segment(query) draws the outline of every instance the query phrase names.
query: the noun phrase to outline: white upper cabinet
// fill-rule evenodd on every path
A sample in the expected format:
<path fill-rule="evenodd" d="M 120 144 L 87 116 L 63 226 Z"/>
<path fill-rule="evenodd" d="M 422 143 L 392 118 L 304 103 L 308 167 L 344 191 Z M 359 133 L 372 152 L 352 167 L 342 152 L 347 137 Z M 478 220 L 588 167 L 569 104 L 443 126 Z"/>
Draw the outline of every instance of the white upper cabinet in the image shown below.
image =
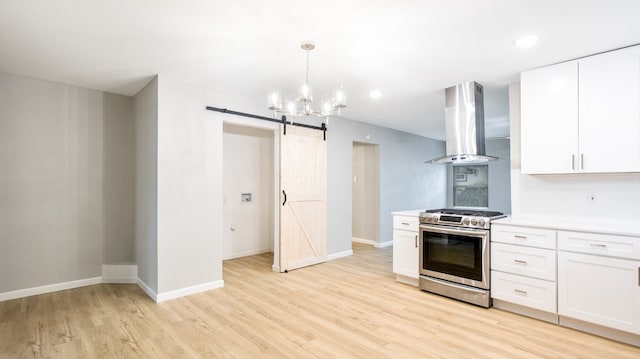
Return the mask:
<path fill-rule="evenodd" d="M 640 46 L 623 49 L 521 73 L 521 131 L 522 173 L 529 174 L 632 172 L 640 172 Z"/>
<path fill-rule="evenodd" d="M 586 58 L 579 61 L 579 142 L 581 158 L 581 170 L 585 172 L 640 172 L 640 46 L 629 48 Z"/>
<path fill-rule="evenodd" d="M 557 173 L 567 173 L 573 170 L 575 154 L 578 147 L 578 109 L 577 105 L 578 97 L 578 65 L 577 61 L 573 61 L 521 73 L 521 155 L 522 173 L 528 174 Z"/>

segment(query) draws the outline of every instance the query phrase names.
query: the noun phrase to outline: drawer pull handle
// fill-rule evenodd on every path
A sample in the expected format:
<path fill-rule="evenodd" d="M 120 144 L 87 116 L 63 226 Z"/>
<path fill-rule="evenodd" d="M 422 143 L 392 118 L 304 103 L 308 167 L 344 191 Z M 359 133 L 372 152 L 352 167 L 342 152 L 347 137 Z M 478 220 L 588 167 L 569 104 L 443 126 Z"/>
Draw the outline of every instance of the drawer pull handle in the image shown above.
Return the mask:
<path fill-rule="evenodd" d="M 514 289 L 515 292 L 519 294 L 526 295 L 527 293 L 527 291 L 522 290 L 518 289 Z"/>
<path fill-rule="evenodd" d="M 606 244 L 590 243 L 590 246 L 594 248 L 606 248 L 607 246 Z"/>
<path fill-rule="evenodd" d="M 527 262 L 527 261 L 524 260 L 514 259 L 514 262 L 520 264 L 525 264 L 526 266 Z"/>
<path fill-rule="evenodd" d="M 527 238 L 527 236 L 519 235 L 514 235 L 514 238 L 524 240 L 528 239 Z"/>
<path fill-rule="evenodd" d="M 418 248 L 418 235 L 415 235 L 415 248 Z"/>
<path fill-rule="evenodd" d="M 401 222 L 402 225 L 406 225 L 407 226 L 411 224 L 407 222 L 406 222 Z"/>

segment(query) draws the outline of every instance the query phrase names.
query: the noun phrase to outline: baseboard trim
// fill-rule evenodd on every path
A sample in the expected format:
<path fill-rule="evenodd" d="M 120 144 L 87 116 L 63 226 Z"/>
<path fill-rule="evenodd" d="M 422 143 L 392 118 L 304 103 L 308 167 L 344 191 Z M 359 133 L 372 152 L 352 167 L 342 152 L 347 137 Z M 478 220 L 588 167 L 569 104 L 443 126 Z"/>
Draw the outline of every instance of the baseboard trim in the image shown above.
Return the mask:
<path fill-rule="evenodd" d="M 560 316 L 560 325 L 574 329 L 621 342 L 632 345 L 637 347 L 640 346 L 640 335 L 594 324 L 571 318 L 570 317 Z"/>
<path fill-rule="evenodd" d="M 238 258 L 255 255 L 273 252 L 273 251 L 274 250 L 266 248 L 268 249 L 251 250 L 234 253 L 226 256 L 223 256 L 223 260 L 228 260 Z"/>
<path fill-rule="evenodd" d="M 157 303 L 158 299 L 157 300 L 158 295 L 153 291 L 149 285 L 139 278 L 137 278 L 137 283 L 136 283 L 152 300 Z"/>
<path fill-rule="evenodd" d="M 352 242 L 360 243 L 370 245 L 374 245 L 375 243 L 373 240 L 365 239 L 354 237 L 352 237 Z"/>
<path fill-rule="evenodd" d="M 554 324 L 559 324 L 559 316 L 555 313 L 547 312 L 513 303 L 493 298 L 493 307 L 497 309 L 507 311 L 539 320 L 548 322 Z"/>
<path fill-rule="evenodd" d="M 352 256 L 353 254 L 353 250 L 347 250 L 345 251 L 339 252 L 327 255 L 327 260 L 333 260 L 344 257 Z"/>
<path fill-rule="evenodd" d="M 23 289 L 2 293 L 0 293 L 0 301 L 4 301 L 32 296 L 60 291 L 98 284 L 102 284 L 102 277 L 94 277 L 85 279 L 71 281 L 47 285 Z"/>
<path fill-rule="evenodd" d="M 224 281 L 220 280 L 159 294 L 155 293 L 151 287 L 137 276 L 137 265 L 103 265 L 103 272 L 106 276 L 102 276 L 35 287 L 0 293 L 0 302 L 43 294 L 72 289 L 93 285 L 107 283 L 136 284 L 155 302 L 161 302 L 213 289 L 219 288 L 224 286 Z M 135 270 L 135 277 L 132 276 Z"/>
<path fill-rule="evenodd" d="M 352 237 L 352 242 L 365 244 L 374 246 L 374 247 L 378 248 L 382 248 L 386 247 L 391 246 L 393 245 L 393 241 L 390 241 L 379 243 L 372 240 L 365 239 L 354 237 Z"/>
<path fill-rule="evenodd" d="M 138 270 L 137 265 L 133 264 L 114 264 L 110 265 L 102 265 L 102 283 L 108 283 L 131 284 L 137 284 L 138 280 Z"/>
<path fill-rule="evenodd" d="M 219 281 L 214 281 L 180 289 L 158 294 L 156 297 L 156 302 L 162 302 L 182 297 L 189 295 L 223 287 L 225 282 L 222 280 L 217 280 Z"/>
<path fill-rule="evenodd" d="M 374 243 L 374 247 L 378 248 L 382 248 L 386 247 L 391 246 L 393 245 L 393 241 L 389 241 L 385 242 L 379 243 Z"/>

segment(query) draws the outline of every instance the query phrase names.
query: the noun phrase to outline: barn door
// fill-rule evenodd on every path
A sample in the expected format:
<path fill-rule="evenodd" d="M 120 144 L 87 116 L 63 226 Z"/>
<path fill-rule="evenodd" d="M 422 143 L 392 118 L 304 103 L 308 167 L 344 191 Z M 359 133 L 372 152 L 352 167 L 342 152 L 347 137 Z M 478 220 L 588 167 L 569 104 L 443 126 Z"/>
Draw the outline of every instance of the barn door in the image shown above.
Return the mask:
<path fill-rule="evenodd" d="M 281 130 L 280 139 L 280 193 L 281 197 L 280 216 L 280 271 L 282 272 L 326 261 L 326 143 L 323 139 L 323 131 L 293 126 L 286 126 L 286 136 Z"/>

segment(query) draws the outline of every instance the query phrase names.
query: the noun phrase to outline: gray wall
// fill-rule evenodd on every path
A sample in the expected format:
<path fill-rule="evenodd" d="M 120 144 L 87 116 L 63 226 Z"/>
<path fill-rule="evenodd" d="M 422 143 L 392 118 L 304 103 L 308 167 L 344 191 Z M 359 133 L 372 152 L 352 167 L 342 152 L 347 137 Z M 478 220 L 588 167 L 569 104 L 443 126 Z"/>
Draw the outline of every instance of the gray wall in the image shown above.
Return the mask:
<path fill-rule="evenodd" d="M 0 73 L 0 274 L 0 293 L 9 291 L 100 276 L 101 264 L 132 261 L 131 240 L 133 232 L 131 213 L 133 204 L 125 198 L 132 194 L 132 163 L 125 154 L 132 146 L 130 131 L 132 116 L 131 98 L 14 75 Z"/>
<path fill-rule="evenodd" d="M 487 155 L 498 157 L 498 160 L 489 162 L 489 176 L 488 180 L 489 192 L 489 209 L 493 211 L 498 211 L 507 214 L 511 214 L 511 200 L 510 143 L 510 139 L 490 139 L 485 142 Z M 445 165 L 447 168 L 447 207 L 453 207 L 453 170 L 452 165 Z"/>
<path fill-rule="evenodd" d="M 444 206 L 446 202 L 446 167 L 423 163 L 427 160 L 444 155 L 445 151 L 444 142 L 430 139 L 407 133 L 347 119 L 336 119 L 329 122 L 328 138 L 328 254 L 343 252 L 351 249 L 352 223 L 351 203 L 352 199 L 352 157 L 353 141 L 379 144 L 380 168 L 380 221 L 379 225 L 380 243 L 392 241 L 392 221 L 391 212 L 402 210 L 434 208 Z M 368 133 L 370 140 L 366 138 Z"/>
<path fill-rule="evenodd" d="M 129 262 L 133 262 L 134 223 L 135 183 L 134 179 L 135 167 L 135 147 L 134 143 L 135 135 L 135 124 L 133 118 L 133 101 L 132 97 L 119 96 L 107 93 L 103 95 L 105 120 L 103 125 L 104 167 L 103 171 L 104 215 L 104 234 L 105 238 L 104 253 L 104 264 L 113 264 Z"/>
<path fill-rule="evenodd" d="M 135 261 L 138 266 L 138 277 L 152 290 L 157 294 L 158 284 L 157 225 L 157 143 L 158 121 L 158 81 L 157 76 L 133 98 L 133 115 L 135 122 L 135 234 L 134 253 Z"/>

